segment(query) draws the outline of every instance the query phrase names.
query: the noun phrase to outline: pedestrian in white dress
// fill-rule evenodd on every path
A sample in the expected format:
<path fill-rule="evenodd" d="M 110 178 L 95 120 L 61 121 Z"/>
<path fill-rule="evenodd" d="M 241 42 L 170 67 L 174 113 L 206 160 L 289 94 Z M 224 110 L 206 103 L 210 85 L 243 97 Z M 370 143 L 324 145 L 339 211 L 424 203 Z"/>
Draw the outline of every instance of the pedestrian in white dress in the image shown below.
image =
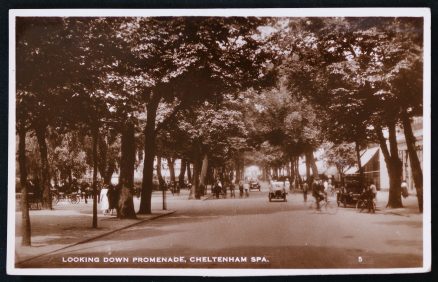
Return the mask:
<path fill-rule="evenodd" d="M 100 193 L 100 205 L 101 211 L 102 211 L 104 215 L 109 213 L 109 202 L 107 194 L 108 194 L 108 188 L 107 186 L 103 186 Z"/>

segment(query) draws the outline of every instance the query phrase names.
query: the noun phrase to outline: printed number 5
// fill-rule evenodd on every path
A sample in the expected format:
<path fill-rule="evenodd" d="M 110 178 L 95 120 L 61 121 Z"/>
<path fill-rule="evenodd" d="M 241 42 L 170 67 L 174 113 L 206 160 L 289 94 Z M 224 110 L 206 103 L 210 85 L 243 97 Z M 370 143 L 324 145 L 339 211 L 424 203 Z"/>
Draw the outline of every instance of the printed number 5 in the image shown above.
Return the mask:
<path fill-rule="evenodd" d="M 358 258 L 358 262 L 360 263 L 363 262 L 363 259 L 360 255 Z"/>

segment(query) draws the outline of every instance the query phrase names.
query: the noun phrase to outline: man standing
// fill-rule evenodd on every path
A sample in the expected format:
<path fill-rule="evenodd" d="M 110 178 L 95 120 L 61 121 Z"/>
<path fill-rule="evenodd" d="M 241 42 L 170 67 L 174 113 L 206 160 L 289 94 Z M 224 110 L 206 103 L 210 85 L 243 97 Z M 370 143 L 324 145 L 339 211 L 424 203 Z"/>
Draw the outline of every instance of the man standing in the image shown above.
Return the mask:
<path fill-rule="evenodd" d="M 306 180 L 303 185 L 303 192 L 304 202 L 307 202 L 307 198 L 308 186 L 309 186 L 307 182 L 307 180 Z"/>

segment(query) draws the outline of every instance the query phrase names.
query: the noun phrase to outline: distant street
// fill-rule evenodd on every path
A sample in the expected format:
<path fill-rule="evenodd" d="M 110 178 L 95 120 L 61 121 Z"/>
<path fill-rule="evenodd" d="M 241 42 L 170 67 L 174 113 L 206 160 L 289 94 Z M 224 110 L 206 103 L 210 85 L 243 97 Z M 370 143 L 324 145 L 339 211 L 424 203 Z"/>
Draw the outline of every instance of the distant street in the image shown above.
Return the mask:
<path fill-rule="evenodd" d="M 239 199 L 237 190 L 237 198 L 196 200 L 189 201 L 183 196 L 168 196 L 168 209 L 177 210 L 174 214 L 140 224 L 87 243 L 79 245 L 36 259 L 29 261 L 21 267 L 178 267 L 203 268 L 207 267 L 230 268 L 364 268 L 418 267 L 422 265 L 422 226 L 421 215 L 417 214 L 406 216 L 384 213 L 379 211 L 375 214 L 359 213 L 351 208 L 339 208 L 336 214 L 319 213 L 309 208 L 312 198 L 305 204 L 301 193 L 288 194 L 288 202 L 269 202 L 265 184 L 261 192 L 251 192 L 250 197 Z M 159 209 L 161 199 L 158 193 L 153 197 L 153 206 Z M 82 257 L 98 258 L 99 262 L 79 262 Z M 119 263 L 102 262 L 105 259 L 118 259 Z M 380 201 L 377 207 L 384 207 L 386 203 Z M 129 262 L 122 262 L 125 257 Z"/>

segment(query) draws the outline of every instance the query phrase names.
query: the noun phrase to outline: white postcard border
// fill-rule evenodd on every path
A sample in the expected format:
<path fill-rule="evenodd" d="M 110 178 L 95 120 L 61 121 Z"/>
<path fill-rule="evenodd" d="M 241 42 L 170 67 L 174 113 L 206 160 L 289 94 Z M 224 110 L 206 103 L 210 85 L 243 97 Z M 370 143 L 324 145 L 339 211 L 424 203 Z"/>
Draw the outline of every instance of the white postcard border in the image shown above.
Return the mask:
<path fill-rule="evenodd" d="M 351 274 L 382 274 L 427 272 L 431 270 L 431 113 L 431 16 L 429 8 L 298 8 L 248 9 L 243 9 L 13 9 L 9 11 L 9 96 L 8 181 L 7 254 L 7 273 L 11 275 L 90 275 L 94 276 L 107 275 L 121 276 L 144 275 L 183 276 L 264 276 L 291 275 Z M 219 269 L 193 268 L 149 268 L 145 269 L 129 268 L 26 268 L 15 268 L 15 212 L 16 208 L 15 193 L 15 173 L 16 163 L 15 156 L 16 148 L 15 125 L 16 118 L 15 107 L 15 17 L 56 17 L 79 17 L 156 16 L 219 16 L 292 17 L 423 17 L 424 21 L 423 107 L 423 142 L 424 200 L 423 223 L 423 267 L 416 268 L 356 269 L 231 269 L 223 268 Z"/>

